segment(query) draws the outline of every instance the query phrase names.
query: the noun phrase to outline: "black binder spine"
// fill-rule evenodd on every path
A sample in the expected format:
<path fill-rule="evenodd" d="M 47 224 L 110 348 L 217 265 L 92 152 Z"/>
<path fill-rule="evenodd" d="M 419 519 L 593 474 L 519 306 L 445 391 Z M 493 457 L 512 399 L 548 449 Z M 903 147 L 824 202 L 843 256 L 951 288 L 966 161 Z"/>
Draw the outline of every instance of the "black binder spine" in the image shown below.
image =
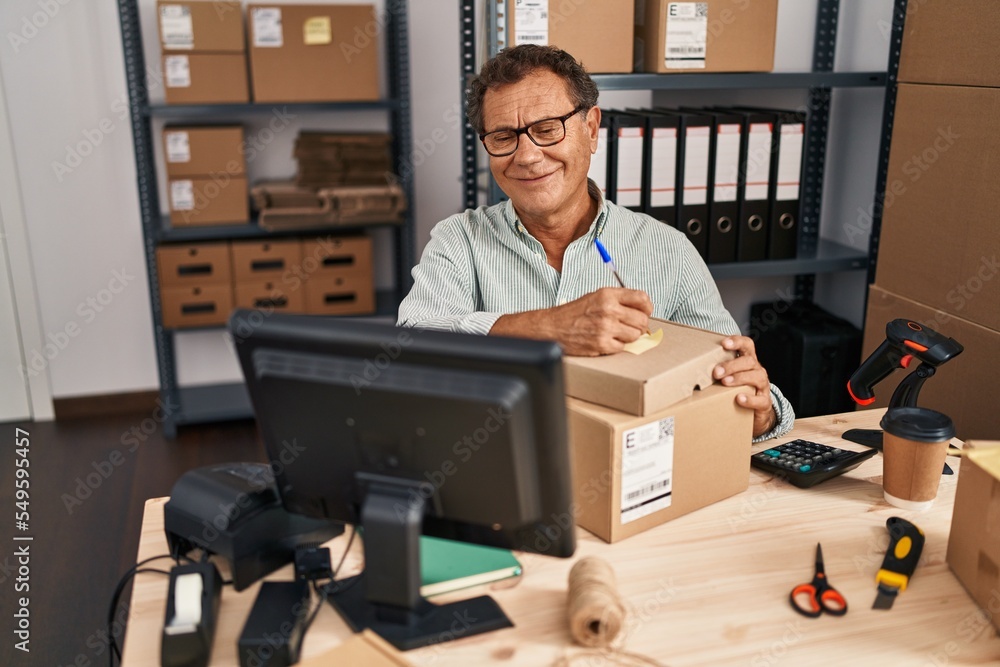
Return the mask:
<path fill-rule="evenodd" d="M 775 128 L 775 158 L 772 168 L 772 202 L 767 255 L 769 259 L 791 259 L 797 256 L 800 207 L 800 188 L 805 130 L 805 114 L 790 111 L 777 113 L 778 122 Z"/>
<path fill-rule="evenodd" d="M 678 116 L 645 109 L 628 109 L 629 113 L 641 116 L 645 122 L 643 161 L 642 203 L 644 212 L 672 227 L 676 227 L 676 178 L 678 166 Z"/>
<path fill-rule="evenodd" d="M 679 119 L 678 136 L 678 146 L 679 166 L 677 176 L 677 217 L 678 229 L 684 233 L 698 251 L 701 256 L 707 260 L 708 252 L 708 196 L 710 149 L 712 120 L 708 115 L 687 113 L 667 109 L 663 111 L 676 113 Z"/>
<path fill-rule="evenodd" d="M 737 258 L 737 225 L 739 214 L 738 190 L 741 149 L 742 119 L 738 114 L 711 112 L 713 122 L 710 149 L 708 202 L 709 206 L 708 223 L 708 249 L 707 262 L 712 263 L 734 262 Z"/>
<path fill-rule="evenodd" d="M 754 261 L 763 260 L 767 257 L 768 227 L 770 216 L 770 196 L 771 164 L 773 157 L 773 138 L 776 115 L 772 113 L 758 112 L 739 112 L 743 118 L 741 142 L 741 166 L 739 176 L 740 217 L 738 226 L 737 261 Z"/>
<path fill-rule="evenodd" d="M 609 151 L 610 155 L 608 181 L 608 198 L 621 206 L 637 211 L 642 211 L 643 151 L 644 120 L 641 116 L 618 111 L 609 111 L 610 120 L 609 133 Z"/>

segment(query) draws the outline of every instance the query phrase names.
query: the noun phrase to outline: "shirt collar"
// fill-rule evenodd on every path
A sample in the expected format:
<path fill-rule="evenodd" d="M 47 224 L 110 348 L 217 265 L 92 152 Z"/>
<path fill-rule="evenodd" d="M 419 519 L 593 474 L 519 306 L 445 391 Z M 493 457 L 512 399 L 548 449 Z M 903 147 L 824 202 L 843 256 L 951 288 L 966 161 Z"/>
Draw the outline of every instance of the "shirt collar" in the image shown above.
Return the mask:
<path fill-rule="evenodd" d="M 593 180 L 588 178 L 588 195 L 598 202 L 598 211 L 588 233 L 593 238 L 599 237 L 602 233 L 608 219 L 608 204 L 601 189 Z M 503 204 L 504 217 L 513 232 L 520 235 L 529 234 L 521 222 L 514 208 L 512 201 L 508 198 Z"/>

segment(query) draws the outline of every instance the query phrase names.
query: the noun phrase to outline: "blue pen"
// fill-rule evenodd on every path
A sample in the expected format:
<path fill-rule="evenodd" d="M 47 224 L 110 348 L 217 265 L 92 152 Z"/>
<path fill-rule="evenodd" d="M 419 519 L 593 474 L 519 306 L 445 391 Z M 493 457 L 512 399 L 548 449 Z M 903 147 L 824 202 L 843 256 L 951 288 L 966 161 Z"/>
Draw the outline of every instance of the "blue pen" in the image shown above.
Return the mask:
<path fill-rule="evenodd" d="M 607 250 L 599 239 L 600 238 L 594 237 L 594 242 L 597 249 L 606 265 L 611 269 L 612 273 L 621 288 L 626 288 L 626 287 L 619 274 L 613 260 Z M 652 335 L 648 327 L 647 326 L 646 333 Z"/>

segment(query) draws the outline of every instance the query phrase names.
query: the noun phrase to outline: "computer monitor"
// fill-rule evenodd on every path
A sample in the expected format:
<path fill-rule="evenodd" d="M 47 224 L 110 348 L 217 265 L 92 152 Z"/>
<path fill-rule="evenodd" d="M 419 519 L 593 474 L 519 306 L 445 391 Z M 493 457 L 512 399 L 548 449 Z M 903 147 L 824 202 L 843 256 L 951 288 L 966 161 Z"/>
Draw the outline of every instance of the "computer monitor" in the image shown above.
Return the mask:
<path fill-rule="evenodd" d="M 461 636 L 512 625 L 489 596 L 434 606 L 420 596 L 419 534 L 563 557 L 572 556 L 575 547 L 570 458 L 567 441 L 561 351 L 556 343 L 409 329 L 362 321 L 237 310 L 229 322 L 264 444 L 275 465 L 278 488 L 285 507 L 292 512 L 354 524 L 363 530 L 365 572 L 328 588 L 330 602 L 356 631 L 369 627 L 403 650 L 434 643 L 454 633 L 455 618 L 478 619 Z"/>

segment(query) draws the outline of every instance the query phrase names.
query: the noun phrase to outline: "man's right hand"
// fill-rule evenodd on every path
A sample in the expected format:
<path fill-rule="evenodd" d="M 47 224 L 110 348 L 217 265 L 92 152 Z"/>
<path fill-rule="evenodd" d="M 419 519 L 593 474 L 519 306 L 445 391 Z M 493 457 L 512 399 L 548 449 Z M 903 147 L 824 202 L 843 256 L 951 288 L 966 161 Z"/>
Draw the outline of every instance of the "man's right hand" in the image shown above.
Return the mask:
<path fill-rule="evenodd" d="M 495 323 L 489 334 L 556 341 L 562 346 L 564 354 L 575 356 L 597 356 L 621 351 L 626 343 L 632 342 L 646 332 L 653 307 L 648 295 L 643 291 L 620 288 L 603 288 L 571 302 L 553 308 L 503 315 Z"/>

